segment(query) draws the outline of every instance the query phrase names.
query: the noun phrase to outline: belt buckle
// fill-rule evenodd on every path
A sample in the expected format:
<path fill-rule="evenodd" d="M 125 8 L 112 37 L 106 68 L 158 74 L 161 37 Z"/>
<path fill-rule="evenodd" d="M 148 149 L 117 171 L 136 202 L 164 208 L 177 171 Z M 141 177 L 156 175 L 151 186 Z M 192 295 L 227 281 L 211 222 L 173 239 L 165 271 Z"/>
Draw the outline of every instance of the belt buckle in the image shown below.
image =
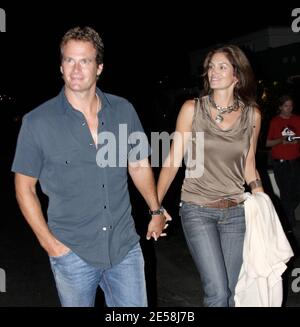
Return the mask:
<path fill-rule="evenodd" d="M 231 200 L 227 199 L 221 199 L 219 203 L 219 208 L 226 209 L 224 208 L 229 208 L 230 206 L 230 204 Z"/>
<path fill-rule="evenodd" d="M 225 204 L 221 206 L 224 208 L 229 208 L 230 206 L 230 200 L 228 199 L 224 199 L 221 201 Z"/>
<path fill-rule="evenodd" d="M 231 199 L 226 199 L 227 203 L 227 208 L 235 206 L 238 204 L 237 202 Z"/>
<path fill-rule="evenodd" d="M 230 207 L 231 201 L 230 199 L 223 199 L 224 204 L 223 208 L 226 209 L 228 209 Z"/>

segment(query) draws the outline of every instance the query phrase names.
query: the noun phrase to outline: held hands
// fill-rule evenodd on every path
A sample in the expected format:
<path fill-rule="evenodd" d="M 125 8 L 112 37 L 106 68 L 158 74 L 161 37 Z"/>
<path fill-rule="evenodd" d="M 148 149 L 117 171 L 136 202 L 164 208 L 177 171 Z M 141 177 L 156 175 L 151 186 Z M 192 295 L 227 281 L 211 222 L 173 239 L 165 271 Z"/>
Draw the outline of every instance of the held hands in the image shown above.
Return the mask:
<path fill-rule="evenodd" d="M 152 236 L 156 242 L 159 237 L 160 237 L 168 235 L 165 233 L 163 233 L 163 229 L 164 231 L 168 226 L 167 221 L 171 221 L 172 219 L 168 213 L 164 208 L 164 210 L 163 214 L 157 215 L 153 215 L 151 220 L 148 226 L 148 232 L 147 230 L 146 240 L 150 240 Z"/>

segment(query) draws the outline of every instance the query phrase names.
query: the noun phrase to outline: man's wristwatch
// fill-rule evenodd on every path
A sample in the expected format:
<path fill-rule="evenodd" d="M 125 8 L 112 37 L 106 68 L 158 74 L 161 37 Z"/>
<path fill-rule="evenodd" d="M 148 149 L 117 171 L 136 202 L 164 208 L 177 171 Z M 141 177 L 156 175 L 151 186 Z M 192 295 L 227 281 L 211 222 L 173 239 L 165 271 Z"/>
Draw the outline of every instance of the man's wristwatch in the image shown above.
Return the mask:
<path fill-rule="evenodd" d="M 149 210 L 149 213 L 151 216 L 160 215 L 164 213 L 164 209 L 162 205 L 159 209 L 155 210 L 151 211 L 153 210 Z"/>

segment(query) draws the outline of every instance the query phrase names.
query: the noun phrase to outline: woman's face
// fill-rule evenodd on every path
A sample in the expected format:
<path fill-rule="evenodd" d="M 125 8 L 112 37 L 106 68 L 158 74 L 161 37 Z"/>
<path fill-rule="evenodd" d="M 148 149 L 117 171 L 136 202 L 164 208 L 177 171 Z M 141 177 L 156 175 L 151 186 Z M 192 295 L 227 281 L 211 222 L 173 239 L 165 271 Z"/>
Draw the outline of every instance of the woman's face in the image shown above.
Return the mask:
<path fill-rule="evenodd" d="M 212 57 L 209 63 L 208 68 L 208 78 L 211 89 L 215 90 L 228 89 L 232 88 L 233 89 L 238 80 L 237 79 L 234 74 L 234 69 L 232 65 L 229 61 L 224 53 L 215 53 Z"/>

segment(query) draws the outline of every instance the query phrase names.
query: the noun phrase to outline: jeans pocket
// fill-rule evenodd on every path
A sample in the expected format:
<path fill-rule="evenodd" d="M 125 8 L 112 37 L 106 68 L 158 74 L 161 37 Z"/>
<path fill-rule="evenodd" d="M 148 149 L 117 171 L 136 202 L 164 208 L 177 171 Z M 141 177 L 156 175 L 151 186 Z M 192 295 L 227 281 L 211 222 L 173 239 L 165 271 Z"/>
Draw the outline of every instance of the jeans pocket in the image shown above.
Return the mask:
<path fill-rule="evenodd" d="M 65 253 L 61 255 L 57 256 L 50 256 L 49 254 L 49 258 L 52 260 L 58 260 L 62 259 L 66 257 L 72 253 L 72 251 L 73 250 L 69 249 L 70 250 Z"/>

